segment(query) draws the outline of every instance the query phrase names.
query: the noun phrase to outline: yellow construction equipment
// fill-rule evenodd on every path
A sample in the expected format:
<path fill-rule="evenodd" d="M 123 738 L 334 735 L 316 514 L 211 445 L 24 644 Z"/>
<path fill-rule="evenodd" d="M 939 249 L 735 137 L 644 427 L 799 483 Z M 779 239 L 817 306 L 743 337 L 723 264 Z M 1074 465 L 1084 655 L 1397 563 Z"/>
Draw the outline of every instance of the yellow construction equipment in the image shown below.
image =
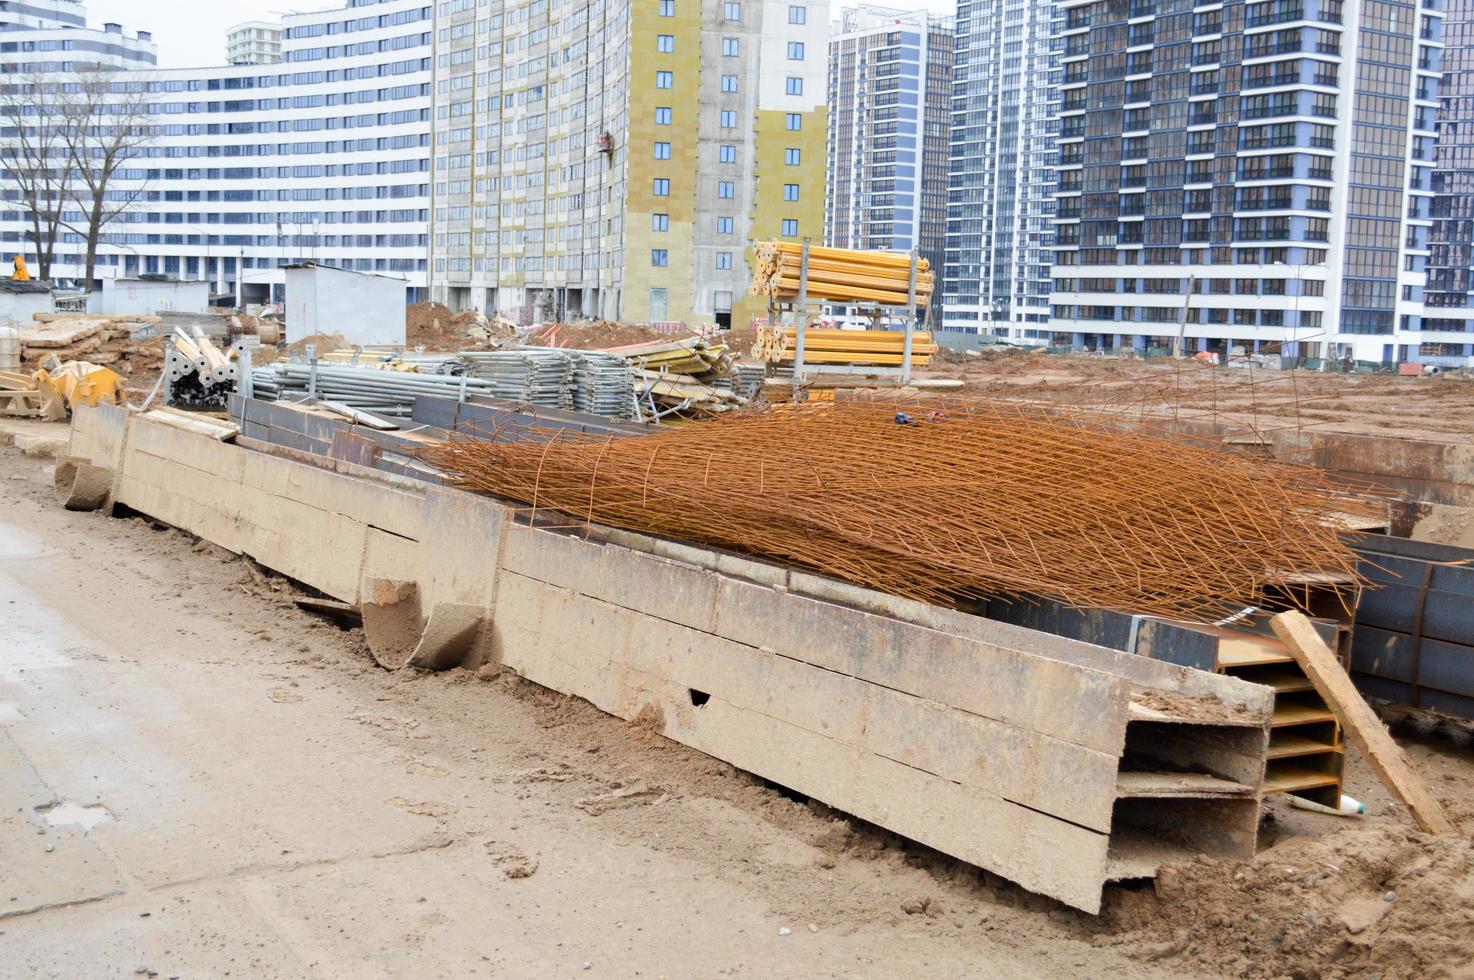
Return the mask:
<path fill-rule="evenodd" d="M 30 281 L 31 277 L 29 273 L 23 256 L 16 254 L 13 258 L 13 274 L 12 279 L 15 281 Z"/>
<path fill-rule="evenodd" d="M 47 418 L 62 419 L 79 404 L 95 407 L 100 404 L 120 405 L 124 403 L 121 377 L 110 369 L 82 361 L 71 361 L 58 366 L 54 361 L 49 367 L 44 366 L 33 375 L 35 385 L 41 396 L 41 412 Z"/>

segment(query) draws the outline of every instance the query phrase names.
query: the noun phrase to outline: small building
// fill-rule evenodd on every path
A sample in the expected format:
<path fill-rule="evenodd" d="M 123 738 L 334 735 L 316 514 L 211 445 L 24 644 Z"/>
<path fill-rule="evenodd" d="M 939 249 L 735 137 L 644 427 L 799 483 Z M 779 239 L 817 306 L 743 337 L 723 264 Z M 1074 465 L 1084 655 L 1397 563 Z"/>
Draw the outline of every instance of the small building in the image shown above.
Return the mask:
<path fill-rule="evenodd" d="M 36 281 L 18 281 L 11 279 L 0 279 L 0 323 L 11 320 L 21 327 L 32 324 L 34 313 L 49 313 L 53 311 L 53 300 L 50 284 Z"/>
<path fill-rule="evenodd" d="M 209 310 L 211 285 L 207 281 L 182 280 L 163 278 L 118 278 L 103 280 L 103 290 L 93 294 L 88 304 L 88 312 L 106 315 L 155 315 L 168 312 L 202 314 Z"/>
<path fill-rule="evenodd" d="M 311 263 L 287 266 L 285 270 L 285 339 L 290 344 L 313 335 L 340 335 L 354 346 L 404 347 L 406 343 L 406 281 L 402 278 L 349 271 Z"/>

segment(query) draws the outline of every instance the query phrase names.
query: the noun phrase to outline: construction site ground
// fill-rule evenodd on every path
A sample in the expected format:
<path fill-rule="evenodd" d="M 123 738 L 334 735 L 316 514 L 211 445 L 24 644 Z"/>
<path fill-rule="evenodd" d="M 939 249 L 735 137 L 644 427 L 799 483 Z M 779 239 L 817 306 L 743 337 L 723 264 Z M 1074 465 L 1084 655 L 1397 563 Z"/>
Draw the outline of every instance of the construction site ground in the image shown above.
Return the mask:
<path fill-rule="evenodd" d="M 1408 377 L 1383 374 L 1326 374 L 1304 370 L 1290 371 L 1234 366 L 1209 366 L 1196 361 L 1142 360 L 1086 355 L 1055 355 L 1002 348 L 974 355 L 947 351 L 917 377 L 963 381 L 965 395 L 1035 401 L 1064 406 L 1108 408 L 1159 418 L 1228 416 L 1264 428 L 1304 426 L 1320 430 L 1449 442 L 1467 442 L 1474 429 L 1474 379 L 1468 372 Z"/>
<path fill-rule="evenodd" d="M 1260 857 L 1251 864 L 1198 863 L 1167 870 L 1155 885 L 1111 887 L 1102 916 L 1092 918 L 754 779 L 724 764 L 496 670 L 388 673 L 373 665 L 359 633 L 297 608 L 292 585 L 248 561 L 141 518 L 68 513 L 54 502 L 49 461 L 0 447 L 0 618 L 7 636 L 0 657 L 0 976 L 754 976 L 1468 976 L 1474 953 L 1474 761 L 1464 727 L 1406 733 L 1412 757 L 1462 830 L 1455 837 L 1426 838 L 1356 757 L 1350 760 L 1346 791 L 1368 803 L 1368 817 L 1344 820 L 1270 804 Z"/>

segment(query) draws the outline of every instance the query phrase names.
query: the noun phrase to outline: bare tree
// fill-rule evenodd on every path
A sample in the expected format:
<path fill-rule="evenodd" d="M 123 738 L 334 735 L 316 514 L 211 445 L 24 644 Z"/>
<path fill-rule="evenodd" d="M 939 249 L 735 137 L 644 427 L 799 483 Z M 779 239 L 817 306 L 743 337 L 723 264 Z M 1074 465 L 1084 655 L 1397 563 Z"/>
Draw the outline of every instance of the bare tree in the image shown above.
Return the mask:
<path fill-rule="evenodd" d="M 85 282 L 89 287 L 94 277 L 98 248 L 104 227 L 137 202 L 145 192 L 144 181 L 124 181 L 121 187 L 113 185 L 120 172 L 152 142 L 151 114 L 143 82 L 128 81 L 124 73 L 103 69 L 80 71 L 65 87 L 66 91 L 58 103 L 67 117 L 63 130 L 66 135 L 68 158 L 73 172 L 71 194 L 83 214 L 85 225 L 72 228 L 84 237 L 86 243 Z"/>
<path fill-rule="evenodd" d="M 20 207 L 28 213 L 37 259 L 37 278 L 50 280 L 57 243 L 65 223 L 63 214 L 71 196 L 73 169 L 70 160 L 67 113 L 59 100 L 61 85 L 41 75 L 14 76 L 0 85 L 0 161 L 15 189 Z"/>

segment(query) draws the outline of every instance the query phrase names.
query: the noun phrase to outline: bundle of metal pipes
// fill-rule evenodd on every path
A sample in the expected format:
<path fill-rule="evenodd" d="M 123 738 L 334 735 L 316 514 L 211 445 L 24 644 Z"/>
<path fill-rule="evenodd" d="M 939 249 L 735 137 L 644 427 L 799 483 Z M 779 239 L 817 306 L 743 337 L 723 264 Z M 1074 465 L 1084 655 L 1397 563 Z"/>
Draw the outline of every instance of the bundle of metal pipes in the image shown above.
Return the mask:
<path fill-rule="evenodd" d="M 551 441 L 531 442 L 509 421 L 495 424 L 496 442 L 443 442 L 423 454 L 457 485 L 524 502 L 534 514 L 559 511 L 572 523 L 591 522 L 689 540 L 785 562 L 902 596 L 942 604 L 986 597 L 1048 597 L 1071 605 L 1115 608 L 1200 621 L 1216 621 L 1228 611 L 1283 600 L 1282 585 L 1309 573 L 1355 587 L 1356 558 L 1339 537 L 1347 515 L 1374 509 L 1370 502 L 1335 491 L 1324 472 L 1111 425 L 1091 415 L 1064 416 L 1004 402 L 874 402 L 799 403 L 678 427 L 640 439 L 584 438 L 561 434 Z"/>
<path fill-rule="evenodd" d="M 635 415 L 635 392 L 634 373 L 628 361 L 621 356 L 595 351 L 571 351 L 573 367 L 571 407 L 575 410 L 613 418 L 630 419 Z"/>
<path fill-rule="evenodd" d="M 459 355 L 470 363 L 472 376 L 490 383 L 495 397 L 548 408 L 567 409 L 572 406 L 573 362 L 569 352 L 536 348 L 506 351 L 464 351 Z"/>
<path fill-rule="evenodd" d="M 791 301 L 797 298 L 803 284 L 808 300 L 872 303 L 887 306 L 906 306 L 910 301 L 910 286 L 913 256 L 905 253 L 810 246 L 805 276 L 802 244 L 774 240 L 754 243 L 754 276 L 748 292 L 777 301 Z M 935 278 L 925 259 L 916 258 L 914 306 L 929 305 Z"/>
<path fill-rule="evenodd" d="M 197 325 L 191 335 L 178 327 L 170 338 L 172 342 L 165 366 L 170 384 L 170 398 L 173 403 L 195 406 L 223 405 L 238 376 L 234 351 L 221 351 Z"/>
<path fill-rule="evenodd" d="M 480 379 L 447 375 L 408 373 L 371 368 L 316 364 L 282 362 L 253 370 L 252 383 L 254 396 L 270 400 L 305 398 L 310 394 L 322 399 L 332 400 L 363 412 L 398 417 L 411 417 L 415 395 L 455 396 L 459 393 L 494 395 L 492 383 Z"/>

